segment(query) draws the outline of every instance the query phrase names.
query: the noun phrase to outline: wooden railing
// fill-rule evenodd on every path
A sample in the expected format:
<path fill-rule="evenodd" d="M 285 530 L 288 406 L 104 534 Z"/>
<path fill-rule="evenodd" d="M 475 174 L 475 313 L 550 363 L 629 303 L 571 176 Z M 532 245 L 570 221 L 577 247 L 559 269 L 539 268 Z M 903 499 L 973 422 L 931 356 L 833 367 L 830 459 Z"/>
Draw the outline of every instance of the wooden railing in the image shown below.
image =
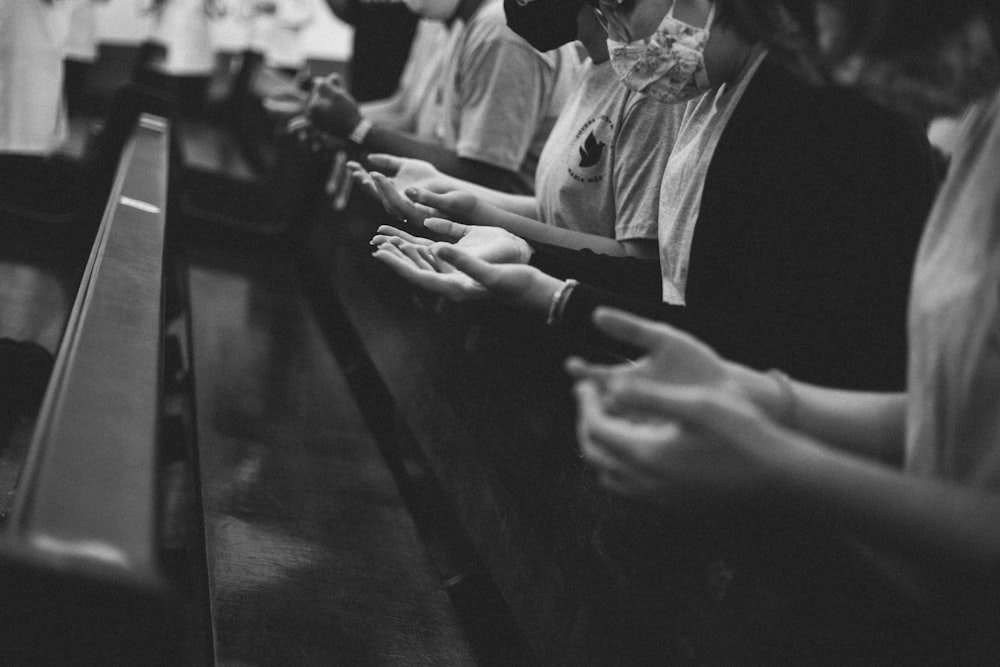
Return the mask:
<path fill-rule="evenodd" d="M 157 473 L 161 419 L 165 231 L 169 166 L 169 122 L 162 117 L 142 113 L 121 155 L 111 193 L 67 324 L 0 547 L 0 628 L 0 664 L 170 664 L 177 654 L 178 615 L 158 564 L 158 514 Z"/>

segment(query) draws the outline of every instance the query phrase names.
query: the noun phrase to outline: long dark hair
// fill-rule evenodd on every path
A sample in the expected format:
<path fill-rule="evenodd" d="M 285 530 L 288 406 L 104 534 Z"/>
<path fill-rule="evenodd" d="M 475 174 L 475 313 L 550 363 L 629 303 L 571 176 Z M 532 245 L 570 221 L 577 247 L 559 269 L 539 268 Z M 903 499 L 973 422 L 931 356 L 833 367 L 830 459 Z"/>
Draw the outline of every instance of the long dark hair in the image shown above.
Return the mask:
<path fill-rule="evenodd" d="M 849 34 L 845 44 L 850 50 L 880 57 L 892 57 L 900 54 L 921 50 L 926 44 L 954 31 L 976 16 L 986 19 L 995 33 L 1000 24 L 1000 3 L 995 0 L 949 0 L 945 3 L 938 0 L 821 0 L 818 4 L 827 6 L 839 12 L 845 20 L 845 27 Z"/>
<path fill-rule="evenodd" d="M 957 113 L 970 102 L 994 91 L 1000 78 L 1000 0 L 801 0 L 781 0 L 790 5 L 797 5 L 802 17 L 811 12 L 822 47 L 820 66 L 833 73 L 838 81 L 858 89 L 882 103 L 923 119 L 942 113 Z"/>
<path fill-rule="evenodd" d="M 814 83 L 824 83 L 828 81 L 825 68 L 819 66 L 820 57 L 818 52 L 813 2 L 804 2 L 780 0 L 716 0 L 717 20 L 732 28 L 749 41 L 766 44 L 771 49 L 771 56 L 802 77 Z"/>

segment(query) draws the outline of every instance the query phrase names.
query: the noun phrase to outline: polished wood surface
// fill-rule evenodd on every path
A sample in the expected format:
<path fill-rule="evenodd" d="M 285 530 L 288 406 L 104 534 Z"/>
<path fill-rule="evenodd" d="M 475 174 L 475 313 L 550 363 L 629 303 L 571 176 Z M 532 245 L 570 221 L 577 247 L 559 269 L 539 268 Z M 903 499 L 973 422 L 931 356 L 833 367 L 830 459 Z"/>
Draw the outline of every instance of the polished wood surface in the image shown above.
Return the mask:
<path fill-rule="evenodd" d="M 277 250 L 234 251 L 216 247 L 193 250 L 191 275 L 192 313 L 202 489 L 216 659 L 222 665 L 474 665 L 470 649 L 439 578 L 432 567 L 410 516 L 304 299 L 292 259 Z"/>
<path fill-rule="evenodd" d="M 570 353 L 590 355 L 596 352 L 555 333 L 538 321 L 498 304 L 454 304 L 413 288 L 371 257 L 368 242 L 379 223 L 390 223 L 375 205 L 356 201 L 339 216 L 318 216 L 306 244 L 325 278 L 324 288 L 343 321 L 352 328 L 373 369 L 369 381 L 385 384 L 394 419 L 411 432 L 449 496 L 465 530 L 542 665 L 689 665 L 860 664 L 883 648 L 871 631 L 877 600 L 895 600 L 884 581 L 822 525 L 795 531 L 749 507 L 723 508 L 694 503 L 668 511 L 637 504 L 602 490 L 580 458 L 574 433 L 575 407 L 561 360 Z"/>
<path fill-rule="evenodd" d="M 182 653 L 180 637 L 181 612 L 170 596 L 160 566 L 158 468 L 160 452 L 160 382 L 167 187 L 169 176 L 169 124 L 165 118 L 144 114 L 134 122 L 117 165 L 114 182 L 71 310 L 53 313 L 68 318 L 23 466 L 18 473 L 14 498 L 0 541 L 0 588 L 6 601 L 0 608 L 0 624 L 7 630 L 0 646 L 0 664 L 39 664 L 172 665 Z M 75 236 L 67 233 L 57 245 L 72 245 Z"/>
<path fill-rule="evenodd" d="M 33 443 L 22 492 L 12 518 L 18 537 L 44 550 L 48 544 L 63 557 L 93 558 L 135 574 L 156 574 L 156 469 L 160 412 L 159 385 L 164 251 L 169 154 L 168 147 L 169 126 L 164 118 L 144 114 L 122 155 L 119 170 L 61 346 Z"/>

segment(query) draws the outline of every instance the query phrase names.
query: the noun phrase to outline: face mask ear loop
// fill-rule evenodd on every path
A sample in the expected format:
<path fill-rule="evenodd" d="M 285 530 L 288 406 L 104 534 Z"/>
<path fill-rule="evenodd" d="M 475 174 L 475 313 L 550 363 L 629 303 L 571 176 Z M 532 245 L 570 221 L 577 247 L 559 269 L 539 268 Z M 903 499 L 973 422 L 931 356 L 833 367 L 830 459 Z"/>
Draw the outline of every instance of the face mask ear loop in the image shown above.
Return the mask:
<path fill-rule="evenodd" d="M 710 34 L 710 32 L 714 22 L 716 10 L 716 3 L 711 1 L 710 6 L 710 10 L 703 28 L 706 34 Z"/>

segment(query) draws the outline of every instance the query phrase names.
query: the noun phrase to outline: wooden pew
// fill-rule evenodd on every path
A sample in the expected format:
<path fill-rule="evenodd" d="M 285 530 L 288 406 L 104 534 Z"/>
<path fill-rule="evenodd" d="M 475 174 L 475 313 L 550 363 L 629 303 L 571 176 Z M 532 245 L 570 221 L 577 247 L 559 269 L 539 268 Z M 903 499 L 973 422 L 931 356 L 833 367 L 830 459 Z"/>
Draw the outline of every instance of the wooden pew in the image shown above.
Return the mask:
<path fill-rule="evenodd" d="M 121 154 L 111 193 L 64 333 L 12 509 L 0 540 L 0 627 L 4 628 L 0 649 L 0 664 L 178 664 L 181 655 L 182 612 L 162 568 L 159 529 L 162 510 L 158 489 L 161 431 L 167 192 L 170 157 L 168 120 L 142 113 Z"/>
<path fill-rule="evenodd" d="M 371 258 L 368 242 L 379 223 L 390 223 L 376 206 L 355 200 L 341 216 L 322 211 L 312 226 L 306 248 L 323 283 L 318 291 L 332 313 L 327 326 L 347 352 L 360 394 L 359 401 L 388 434 L 403 433 L 416 442 L 539 663 L 583 665 L 704 664 L 829 664 L 885 650 L 852 603 L 894 600 L 904 619 L 910 609 L 896 590 L 820 525 L 790 533 L 780 523 L 741 507 L 722 514 L 691 506 L 672 513 L 636 505 L 604 492 L 579 457 L 574 431 L 575 407 L 561 362 L 570 353 L 594 357 L 595 351 L 556 334 L 524 314 L 495 304 L 455 305 L 413 289 Z"/>

